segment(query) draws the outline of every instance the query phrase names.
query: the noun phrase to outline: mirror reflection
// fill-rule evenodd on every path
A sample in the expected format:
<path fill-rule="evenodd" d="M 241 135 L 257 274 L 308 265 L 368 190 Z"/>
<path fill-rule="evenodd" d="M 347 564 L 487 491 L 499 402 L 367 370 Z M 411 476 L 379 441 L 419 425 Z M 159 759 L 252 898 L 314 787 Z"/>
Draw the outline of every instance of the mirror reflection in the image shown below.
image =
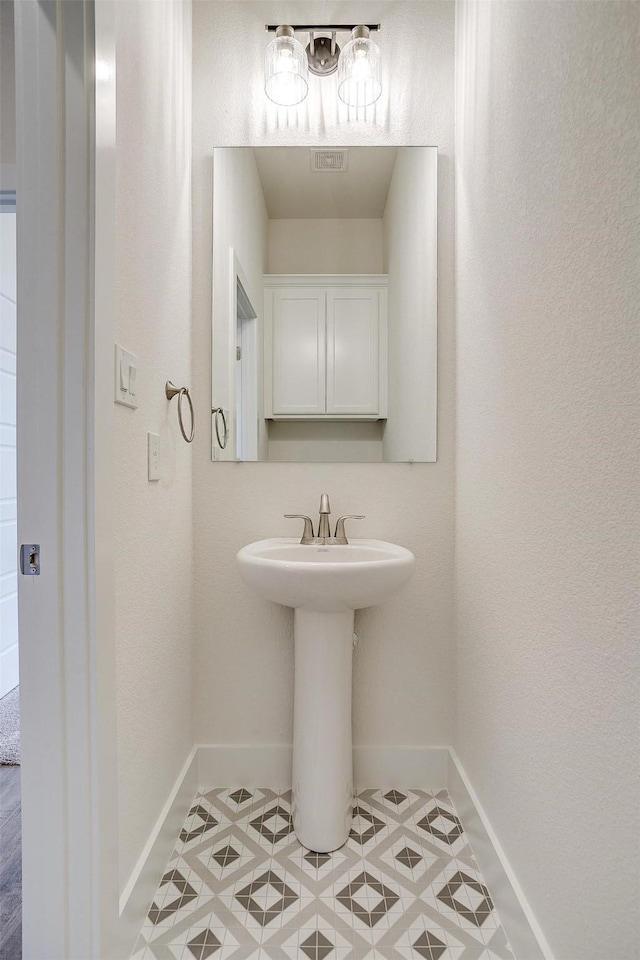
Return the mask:
<path fill-rule="evenodd" d="M 264 147 L 215 149 L 213 159 L 212 452 L 213 460 L 356 462 L 436 461 L 437 208 L 437 147 L 369 147 L 347 148 Z"/>

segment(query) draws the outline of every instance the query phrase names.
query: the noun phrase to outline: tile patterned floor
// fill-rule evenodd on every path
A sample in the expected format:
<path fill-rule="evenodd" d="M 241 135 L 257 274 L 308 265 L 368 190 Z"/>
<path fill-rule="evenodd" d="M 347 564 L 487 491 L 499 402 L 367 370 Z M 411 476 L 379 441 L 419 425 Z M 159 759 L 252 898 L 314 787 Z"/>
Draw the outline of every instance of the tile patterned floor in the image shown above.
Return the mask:
<path fill-rule="evenodd" d="M 289 793 L 278 794 L 267 789 L 249 790 L 217 789 L 197 795 L 150 910 L 134 954 L 134 960 L 327 960 L 514 960 L 503 930 L 447 791 L 432 793 L 417 790 L 363 791 L 356 797 L 352 830 L 345 847 L 331 854 L 310 853 L 296 841 L 291 822 Z"/>

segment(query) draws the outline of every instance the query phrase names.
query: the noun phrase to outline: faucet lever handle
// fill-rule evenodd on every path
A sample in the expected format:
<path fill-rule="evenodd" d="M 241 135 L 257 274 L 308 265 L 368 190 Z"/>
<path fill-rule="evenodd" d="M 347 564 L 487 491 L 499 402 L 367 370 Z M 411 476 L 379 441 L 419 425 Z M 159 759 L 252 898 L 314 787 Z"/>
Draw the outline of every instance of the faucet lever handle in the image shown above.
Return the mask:
<path fill-rule="evenodd" d="M 313 525 L 311 519 L 305 515 L 284 515 L 285 518 L 290 519 L 304 519 L 304 529 L 302 538 L 300 542 L 303 543 L 313 540 L 314 536 Z"/>
<path fill-rule="evenodd" d="M 345 531 L 345 521 L 348 519 L 365 519 L 364 515 L 346 515 L 341 517 L 337 520 L 334 537 L 335 541 L 346 545 L 348 542 Z"/>

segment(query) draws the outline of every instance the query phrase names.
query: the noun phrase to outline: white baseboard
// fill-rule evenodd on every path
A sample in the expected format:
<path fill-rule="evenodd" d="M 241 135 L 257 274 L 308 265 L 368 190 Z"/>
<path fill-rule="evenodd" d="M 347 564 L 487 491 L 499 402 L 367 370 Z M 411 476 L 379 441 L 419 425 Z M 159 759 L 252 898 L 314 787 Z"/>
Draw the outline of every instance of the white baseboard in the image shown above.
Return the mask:
<path fill-rule="evenodd" d="M 449 763 L 448 790 L 478 863 L 485 882 L 490 891 L 504 929 L 517 960 L 553 960 L 553 955 L 496 835 L 455 751 L 449 748 Z"/>
<path fill-rule="evenodd" d="M 207 790 L 222 786 L 229 787 L 238 787 L 243 786 L 248 788 L 265 787 L 275 790 L 285 790 L 291 788 L 292 776 L 292 746 L 283 744 L 239 745 L 199 744 L 198 748 L 198 785 L 200 790 Z"/>
<path fill-rule="evenodd" d="M 354 785 L 357 790 L 375 787 L 386 790 L 395 787 L 418 788 L 428 790 L 436 790 L 446 787 L 448 771 L 448 747 L 389 746 L 385 747 L 369 746 L 355 746 L 354 751 Z"/>
<path fill-rule="evenodd" d="M 283 790 L 291 788 L 292 745 L 203 745 L 198 746 L 198 772 L 199 788 L 205 790 L 220 786 L 268 787 Z M 447 786 L 449 752 L 447 747 L 397 747 L 355 746 L 353 750 L 354 762 L 354 784 L 356 789 L 375 787 L 386 789 L 399 786 L 438 789 Z"/>
<path fill-rule="evenodd" d="M 486 881 L 517 960 L 553 960 L 552 953 L 496 836 L 455 752 L 448 747 L 393 747 L 355 746 L 354 751 L 354 782 L 356 789 L 403 787 L 429 789 L 448 789 Z M 222 745 L 200 744 L 193 748 L 172 790 L 121 897 L 120 906 L 122 958 L 129 957 L 196 790 L 207 790 L 222 786 L 269 787 L 277 791 L 291 787 L 291 746 L 282 744 L 252 745 Z"/>
<path fill-rule="evenodd" d="M 142 852 L 120 897 L 119 954 L 124 960 L 130 957 L 156 891 L 198 787 L 198 747 L 193 747 L 171 791 Z"/>

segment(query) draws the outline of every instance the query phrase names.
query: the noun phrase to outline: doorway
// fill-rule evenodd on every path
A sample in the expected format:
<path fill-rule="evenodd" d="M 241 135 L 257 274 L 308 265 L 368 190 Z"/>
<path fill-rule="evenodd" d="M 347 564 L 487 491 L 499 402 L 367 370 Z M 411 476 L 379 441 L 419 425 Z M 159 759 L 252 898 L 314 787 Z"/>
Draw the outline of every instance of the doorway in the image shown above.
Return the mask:
<path fill-rule="evenodd" d="M 16 195 L 14 189 L 5 189 L 4 184 L 0 194 L 0 888 L 3 904 L 0 926 L 0 956 L 18 960 L 21 955 L 21 820 L 20 781 L 19 681 L 17 568 L 16 409 L 16 375 L 17 371 L 16 340 Z"/>
<path fill-rule="evenodd" d="M 17 559 L 16 435 L 16 218 L 15 191 L 2 189 L 0 193 L 0 564 L 0 701 L 18 686 Z M 0 738 L 4 735 L 0 726 Z M 3 750 L 0 746 L 0 762 Z"/>
<path fill-rule="evenodd" d="M 22 881 L 21 856 L 21 795 L 18 626 L 17 495 L 17 428 L 16 424 L 17 338 L 16 156 L 14 22 L 13 2 L 0 3 L 0 401 L 0 898 L 0 956 L 20 960 L 22 947 L 21 898 Z"/>
<path fill-rule="evenodd" d="M 258 460 L 258 409 L 257 386 L 257 316 L 242 281 L 236 272 L 236 355 L 235 374 L 236 396 L 236 459 L 241 460 Z"/>
<path fill-rule="evenodd" d="M 110 4 L 47 2 L 0 4 L 1 85 L 0 190 L 12 174 L 14 198 L 1 193 L 2 261 L 0 265 L 2 320 L 10 338 L 1 340 L 2 397 L 0 450 L 9 464 L 18 461 L 13 497 L 0 488 L 0 507 L 9 523 L 2 525 L 2 599 L 13 601 L 12 583 L 17 584 L 20 666 L 20 766 L 0 766 L 0 919 L 0 956 L 15 960 L 21 957 L 72 960 L 114 956 L 113 941 L 118 932 L 115 715 L 109 503 L 110 403 L 112 399 L 113 217 L 115 82 L 114 15 Z M 2 603 L 2 688 L 17 680 L 17 630 L 10 634 Z M 39 571 L 17 572 L 20 544 L 38 545 Z M 14 310 L 15 328 L 4 321 Z M 11 267 L 14 293 L 7 292 Z M 18 331 L 12 351 L 11 330 Z M 96 63 L 101 56 L 99 84 Z"/>

